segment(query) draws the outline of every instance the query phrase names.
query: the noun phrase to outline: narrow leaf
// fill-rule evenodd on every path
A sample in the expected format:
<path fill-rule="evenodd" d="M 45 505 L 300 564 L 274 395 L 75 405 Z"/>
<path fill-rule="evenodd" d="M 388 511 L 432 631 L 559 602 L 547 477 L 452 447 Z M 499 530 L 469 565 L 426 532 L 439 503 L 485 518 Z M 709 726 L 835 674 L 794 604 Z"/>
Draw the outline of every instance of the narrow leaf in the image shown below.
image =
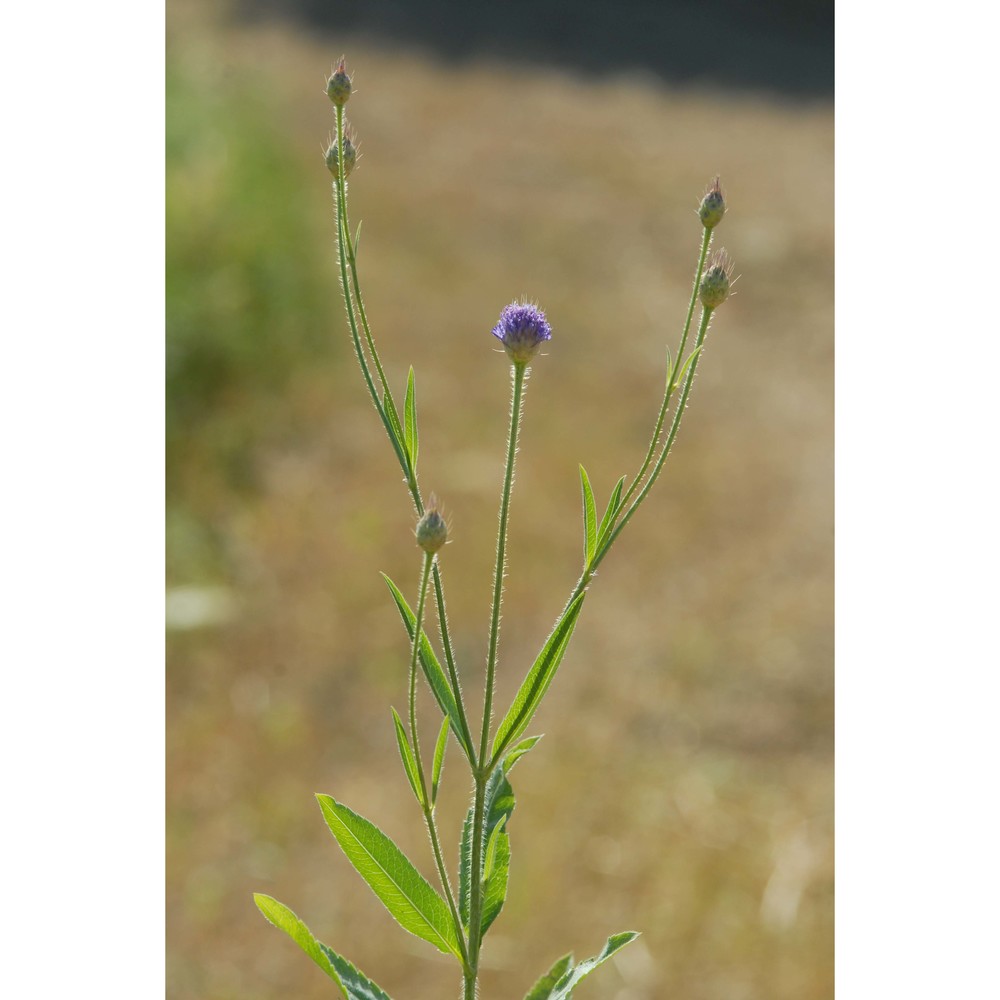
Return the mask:
<path fill-rule="evenodd" d="M 406 448 L 412 470 L 416 471 L 419 442 L 417 426 L 415 396 L 414 371 L 412 366 L 410 366 L 404 403 L 404 423 Z"/>
<path fill-rule="evenodd" d="M 594 497 L 589 478 L 584 467 L 579 465 L 583 498 L 584 536 L 584 548 L 585 560 L 588 566 L 593 557 L 596 543 L 596 511 Z"/>
<path fill-rule="evenodd" d="M 435 804 L 447 746 L 449 727 L 449 721 L 446 716 L 442 721 L 442 723 L 437 740 L 433 761 L 432 778 L 431 805 Z"/>
<path fill-rule="evenodd" d="M 327 795 L 316 795 L 326 822 L 347 857 L 392 915 L 404 929 L 429 942 L 443 952 L 450 952 L 461 960 L 461 953 L 456 930 L 446 903 L 387 835 L 369 821 Z"/>
<path fill-rule="evenodd" d="M 387 393 L 384 393 L 381 402 L 387 418 L 391 432 L 399 448 L 406 454 L 405 436 L 399 420 L 399 416 L 395 408 L 394 399 L 389 397 Z"/>
<path fill-rule="evenodd" d="M 674 378 L 674 386 L 677 387 L 681 383 L 694 359 L 703 348 L 700 346 L 695 348 L 684 362 Z"/>
<path fill-rule="evenodd" d="M 492 850 L 488 849 L 487 873 L 484 886 L 481 932 L 484 935 L 501 911 L 506 898 L 509 875 L 510 853 L 510 842 L 508 834 L 501 831 L 491 839 Z"/>
<path fill-rule="evenodd" d="M 672 354 L 669 345 L 666 346 L 666 385 L 669 390 L 672 383 L 673 363 Z"/>
<path fill-rule="evenodd" d="M 490 835 L 486 848 L 484 856 L 484 881 L 488 881 L 493 872 L 496 861 L 497 843 L 500 836 L 502 835 L 504 822 L 496 826 Z"/>
<path fill-rule="evenodd" d="M 512 787 L 506 777 L 503 764 L 496 766 L 487 783 L 484 795 L 484 826 L 481 845 L 479 879 L 483 881 L 488 844 L 496 829 L 508 821 L 514 809 L 516 802 Z M 471 806 L 464 823 L 460 848 L 459 899 L 460 915 L 465 926 L 468 927 L 472 880 L 471 869 L 474 811 Z"/>
<path fill-rule="evenodd" d="M 399 751 L 406 774 L 417 801 L 421 806 L 424 804 L 419 782 L 419 774 L 415 758 L 402 723 L 395 709 L 391 708 Z"/>
<path fill-rule="evenodd" d="M 511 706 L 499 727 L 494 741 L 492 757 L 497 758 L 515 738 L 521 735 L 528 725 L 556 672 L 572 636 L 586 593 L 580 595 L 565 609 L 518 691 Z"/>
<path fill-rule="evenodd" d="M 640 935 L 636 932 L 629 931 L 613 935 L 607 940 L 605 946 L 599 954 L 577 965 L 562 976 L 548 996 L 548 1000 L 568 1000 L 578 983 L 619 950 Z"/>
<path fill-rule="evenodd" d="M 330 958 L 308 928 L 293 911 L 272 897 L 259 893 L 254 893 L 254 901 L 266 919 L 275 926 L 287 933 L 318 966 L 339 986 L 342 994 L 350 1000 L 350 996 Z"/>
<path fill-rule="evenodd" d="M 360 241 L 360 235 L 362 223 L 359 221 L 356 231 L 354 242 L 354 254 L 357 258 L 358 249 Z"/>
<path fill-rule="evenodd" d="M 620 509 L 621 497 L 625 476 L 621 476 L 613 490 L 605 513 L 597 532 L 597 541 L 595 547 L 598 551 L 602 548 L 606 535 L 612 530 L 617 515 Z"/>
<path fill-rule="evenodd" d="M 425 632 L 422 629 L 418 650 L 418 657 L 424 674 L 436 701 L 444 714 L 449 720 L 460 745 L 470 760 L 473 756 L 463 737 L 460 718 L 454 694 L 440 663 L 434 653 Z M 402 594 L 393 582 L 383 574 L 400 614 L 410 640 L 412 642 L 416 624 L 415 617 Z"/>
<path fill-rule="evenodd" d="M 555 962 L 548 972 L 539 979 L 525 997 L 524 1000 L 549 1000 L 556 984 L 573 965 L 573 954 L 569 953 Z"/>
<path fill-rule="evenodd" d="M 336 982 L 344 996 L 351 1000 L 391 1000 L 386 993 L 357 969 L 354 965 L 314 937 L 309 929 L 290 909 L 271 897 L 263 894 L 254 894 L 255 903 L 267 919 L 273 924 L 288 933 L 325 973 Z"/>
<path fill-rule="evenodd" d="M 527 753 L 541 740 L 542 735 L 534 737 L 526 738 L 518 743 L 511 749 L 506 754 L 503 761 L 503 767 L 505 774 L 509 774 L 512 769 L 519 759 Z"/>

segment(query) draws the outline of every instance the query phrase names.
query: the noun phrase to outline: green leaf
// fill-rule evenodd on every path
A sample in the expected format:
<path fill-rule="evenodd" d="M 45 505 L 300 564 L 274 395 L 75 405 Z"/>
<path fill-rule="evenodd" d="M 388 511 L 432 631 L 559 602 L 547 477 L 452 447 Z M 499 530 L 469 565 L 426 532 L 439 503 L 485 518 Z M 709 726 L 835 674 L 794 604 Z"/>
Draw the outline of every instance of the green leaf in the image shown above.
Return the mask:
<path fill-rule="evenodd" d="M 369 821 L 327 795 L 316 795 L 326 822 L 347 857 L 392 915 L 404 929 L 426 940 L 445 953 L 451 952 L 461 961 L 457 932 L 446 903 L 386 834 Z"/>
<path fill-rule="evenodd" d="M 430 645 L 425 632 L 422 628 L 418 651 L 418 657 L 424 674 L 435 698 L 444 715 L 449 719 L 453 730 L 460 745 L 471 762 L 473 755 L 464 738 L 456 700 L 446 676 Z M 396 586 L 386 575 L 382 574 L 389 588 L 400 614 L 411 643 L 416 625 L 416 619 L 402 594 Z"/>
<path fill-rule="evenodd" d="M 344 997 L 349 997 L 347 990 L 329 957 L 324 951 L 307 926 L 287 907 L 272 897 L 259 893 L 254 893 L 254 901 L 266 919 L 275 926 L 287 933 L 302 949 L 339 987 Z"/>
<path fill-rule="evenodd" d="M 510 841 L 508 835 L 498 826 L 488 845 L 482 914 L 481 933 L 484 935 L 501 911 L 506 898 L 509 874 L 510 854 Z"/>
<path fill-rule="evenodd" d="M 442 721 L 442 723 L 437 740 L 433 761 L 432 778 L 431 805 L 435 804 L 446 751 L 449 728 L 449 721 L 446 716 Z"/>
<path fill-rule="evenodd" d="M 417 425 L 415 396 L 414 371 L 412 366 L 410 366 L 404 403 L 404 420 L 406 448 L 412 470 L 416 471 L 419 443 Z"/>
<path fill-rule="evenodd" d="M 510 750 L 506 754 L 503 761 L 503 767 L 505 774 L 509 774 L 512 769 L 519 759 L 531 750 L 543 737 L 539 736 L 527 738 L 521 741 Z"/>
<path fill-rule="evenodd" d="M 666 346 L 666 385 L 669 390 L 672 382 L 673 364 L 672 354 L 669 345 Z"/>
<path fill-rule="evenodd" d="M 596 540 L 596 511 L 594 497 L 588 476 L 584 467 L 579 465 L 583 498 L 584 536 L 584 548 L 585 560 L 588 566 L 594 555 Z"/>
<path fill-rule="evenodd" d="M 262 894 L 254 894 L 255 903 L 268 921 L 286 932 L 339 987 L 343 995 L 350 1000 L 390 1000 L 389 996 L 349 962 L 326 945 L 316 939 L 306 925 L 288 907 L 269 896 Z"/>
<path fill-rule="evenodd" d="M 577 965 L 562 976 L 550 993 L 540 995 L 547 1000 L 568 1000 L 578 983 L 619 950 L 640 935 L 636 932 L 629 931 L 613 935 L 609 938 L 601 952 L 597 955 Z"/>
<path fill-rule="evenodd" d="M 512 741 L 521 735 L 529 724 L 556 672 L 572 636 L 586 593 L 579 595 L 564 611 L 523 682 L 499 727 L 493 744 L 492 759 L 498 758 Z"/>
<path fill-rule="evenodd" d="M 403 725 L 395 709 L 392 707 L 392 712 L 399 751 L 409 783 L 419 804 L 423 806 L 423 796 L 420 788 L 418 768 Z"/>
<path fill-rule="evenodd" d="M 353 246 L 354 252 L 355 257 L 357 257 L 358 249 L 360 241 L 360 235 L 362 223 L 359 221 L 357 228 Z"/>
<path fill-rule="evenodd" d="M 381 402 L 387 418 L 391 434 L 394 438 L 397 445 L 405 455 L 406 451 L 405 438 L 399 419 L 399 416 L 395 407 L 394 398 L 390 397 L 388 393 L 384 393 Z"/>
<path fill-rule="evenodd" d="M 484 815 L 485 819 L 481 849 L 479 879 L 484 880 L 486 869 L 486 857 L 489 852 L 489 845 L 494 836 L 494 832 L 505 825 L 513 812 L 516 802 L 512 787 L 506 777 L 504 765 L 499 763 L 490 775 L 484 793 Z M 474 818 L 474 808 L 470 807 L 463 825 L 463 834 L 460 846 L 459 901 L 460 915 L 464 925 L 468 927 L 470 915 L 471 883 L 472 834 Z M 528 747 L 521 752 L 527 752 Z"/>
<path fill-rule="evenodd" d="M 539 979 L 525 997 L 524 1000 L 548 1000 L 556 984 L 573 965 L 573 954 L 569 953 L 555 962 L 548 972 Z"/>
<path fill-rule="evenodd" d="M 597 541 L 595 545 L 595 550 L 600 551 L 607 535 L 613 528 L 616 517 L 620 510 L 621 496 L 625 476 L 621 476 L 613 490 L 605 513 L 597 533 Z"/>
<path fill-rule="evenodd" d="M 385 992 L 348 961 L 324 944 L 320 943 L 320 947 L 334 966 L 347 990 L 350 1000 L 392 1000 Z"/>
<path fill-rule="evenodd" d="M 673 383 L 675 388 L 680 384 L 696 356 L 699 354 L 703 345 L 695 348 L 688 357 L 674 377 Z"/>

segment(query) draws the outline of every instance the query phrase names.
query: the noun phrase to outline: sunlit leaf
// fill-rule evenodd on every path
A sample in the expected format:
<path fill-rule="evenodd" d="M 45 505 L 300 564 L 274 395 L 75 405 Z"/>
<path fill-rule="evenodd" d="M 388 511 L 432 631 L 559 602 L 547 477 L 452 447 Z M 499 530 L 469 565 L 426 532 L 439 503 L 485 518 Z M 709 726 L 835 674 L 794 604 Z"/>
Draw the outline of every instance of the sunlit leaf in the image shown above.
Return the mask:
<path fill-rule="evenodd" d="M 454 694 L 443 670 L 429 643 L 425 632 L 422 629 L 417 653 L 421 667 L 436 701 L 444 714 L 449 720 L 460 745 L 471 761 L 472 754 L 463 737 L 460 717 Z M 412 644 L 416 619 L 401 592 L 391 580 L 383 574 L 405 626 Z"/>
<path fill-rule="evenodd" d="M 594 497 L 589 478 L 584 468 L 581 464 L 578 468 L 580 472 L 583 500 L 584 536 L 584 550 L 585 560 L 588 565 L 593 558 L 596 544 L 596 510 Z"/>
<path fill-rule="evenodd" d="M 613 490 L 605 513 L 597 532 L 597 541 L 594 548 L 599 551 L 603 546 L 607 534 L 612 530 L 615 519 L 620 510 L 621 496 L 625 476 L 621 476 Z"/>
<path fill-rule="evenodd" d="M 616 934 L 609 937 L 602 951 L 597 955 L 580 963 L 568 971 L 562 976 L 548 995 L 542 994 L 548 1000 L 567 1000 L 580 981 L 611 957 L 623 947 L 639 936 L 637 932 L 628 931 Z"/>
<path fill-rule="evenodd" d="M 565 609 L 522 684 L 498 729 L 493 744 L 492 760 L 498 758 L 511 742 L 523 733 L 538 707 L 556 672 L 573 633 L 586 593 L 580 595 Z"/>
<path fill-rule="evenodd" d="M 539 979 L 525 997 L 524 1000 L 548 1000 L 551 996 L 556 984 L 573 965 L 573 954 L 569 953 L 555 962 L 548 972 Z"/>
<path fill-rule="evenodd" d="M 269 896 L 262 894 L 253 894 L 256 904 L 268 921 L 286 932 L 321 969 L 336 983 L 347 1000 L 390 1000 L 387 994 L 347 960 L 315 938 L 307 926 L 288 907 Z"/>
<path fill-rule="evenodd" d="M 419 444 L 417 424 L 415 396 L 414 369 L 410 366 L 404 403 L 404 425 L 405 443 L 412 470 L 416 470 Z"/>
<path fill-rule="evenodd" d="M 316 795 L 326 822 L 347 857 L 390 913 L 404 929 L 429 942 L 443 952 L 449 952 L 462 960 L 457 933 L 446 903 L 387 835 L 369 821 L 327 795 Z"/>
<path fill-rule="evenodd" d="M 397 742 L 404 769 L 415 796 L 419 804 L 423 805 L 423 797 L 420 789 L 419 774 L 415 758 L 404 728 L 396 710 L 392 707 L 392 712 Z"/>
<path fill-rule="evenodd" d="M 449 719 L 444 717 L 437 740 L 433 759 L 432 778 L 431 804 L 435 804 L 447 746 L 449 727 Z"/>

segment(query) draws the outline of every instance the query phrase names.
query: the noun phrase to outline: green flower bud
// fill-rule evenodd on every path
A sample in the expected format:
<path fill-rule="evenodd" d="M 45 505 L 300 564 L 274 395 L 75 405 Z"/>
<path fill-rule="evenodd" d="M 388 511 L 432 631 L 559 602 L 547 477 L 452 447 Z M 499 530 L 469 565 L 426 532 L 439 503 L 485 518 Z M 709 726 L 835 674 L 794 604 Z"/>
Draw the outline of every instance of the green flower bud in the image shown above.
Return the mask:
<path fill-rule="evenodd" d="M 712 229 L 721 222 L 726 210 L 724 194 L 720 185 L 720 178 L 717 176 L 706 192 L 699 207 L 699 216 L 705 229 Z"/>
<path fill-rule="evenodd" d="M 708 268 L 702 278 L 699 291 L 701 302 L 706 309 L 713 310 L 723 303 L 728 296 L 731 284 L 733 265 L 731 260 L 724 249 L 720 249 L 713 256 Z"/>
<path fill-rule="evenodd" d="M 341 107 L 347 103 L 352 91 L 352 81 L 346 70 L 343 56 L 336 69 L 328 79 L 326 91 L 331 101 L 337 106 Z"/>
<path fill-rule="evenodd" d="M 423 549 L 425 553 L 432 555 L 436 553 L 446 544 L 448 537 L 448 526 L 436 504 L 436 500 L 432 496 L 430 505 L 418 522 L 415 534 L 418 546 Z"/>
<path fill-rule="evenodd" d="M 353 134 L 345 128 L 344 141 L 344 174 L 345 178 L 349 176 L 354 168 L 358 157 L 357 149 L 353 141 Z M 336 137 L 333 137 L 325 154 L 325 163 L 335 179 L 339 176 L 339 161 Z"/>

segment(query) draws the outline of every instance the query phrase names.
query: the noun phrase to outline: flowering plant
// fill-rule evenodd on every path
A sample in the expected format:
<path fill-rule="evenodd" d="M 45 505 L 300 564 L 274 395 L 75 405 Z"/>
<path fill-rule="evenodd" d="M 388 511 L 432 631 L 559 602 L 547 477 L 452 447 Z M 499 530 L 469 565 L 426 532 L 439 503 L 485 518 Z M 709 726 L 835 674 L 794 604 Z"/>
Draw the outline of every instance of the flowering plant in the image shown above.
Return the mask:
<path fill-rule="evenodd" d="M 408 716 L 405 724 L 393 708 L 392 720 L 404 772 L 427 830 L 441 891 L 432 886 L 383 831 L 328 794 L 316 796 L 324 818 L 345 855 L 395 919 L 405 929 L 455 958 L 460 967 L 464 1000 L 476 998 L 483 939 L 505 905 L 512 843 L 507 827 L 516 802 L 509 777 L 515 765 L 541 738 L 525 734 L 565 655 L 595 573 L 659 477 L 676 438 L 688 402 L 712 316 L 729 295 L 733 268 L 724 250 L 708 259 L 714 228 L 721 222 L 727 207 L 717 178 L 698 207 L 703 232 L 692 292 L 676 353 L 667 353 L 665 389 L 646 455 L 627 487 L 624 475 L 614 486 L 601 519 L 587 471 L 580 466 L 583 518 L 583 563 L 580 575 L 551 631 L 499 724 L 494 727 L 494 696 L 512 486 L 528 372 L 540 349 L 553 338 L 546 314 L 535 304 L 518 300 L 505 307 L 492 331 L 511 361 L 512 401 L 500 510 L 481 725 L 476 732 L 470 724 L 447 616 L 440 560 L 449 529 L 433 496 L 425 503 L 416 472 L 419 446 L 414 372 L 411 366 L 401 411 L 391 391 L 366 314 L 357 267 L 358 239 L 348 225 L 348 176 L 357 164 L 357 145 L 344 117 L 353 86 L 342 60 L 328 81 L 327 92 L 335 108 L 336 132 L 325 157 L 334 180 L 340 279 L 352 342 L 366 387 L 399 463 L 418 519 L 416 534 L 422 564 L 415 608 L 387 576 L 385 580 L 409 639 Z M 388 1000 L 386 993 L 342 956 L 318 940 L 290 909 L 271 897 L 257 893 L 254 900 L 267 919 L 287 932 L 336 984 L 347 1000 Z M 453 885 L 443 854 L 435 809 L 448 742 L 455 741 L 471 776 L 472 800 L 461 831 L 457 887 Z M 611 935 L 599 954 L 577 964 L 570 953 L 557 960 L 533 985 L 524 1000 L 564 1000 L 588 974 L 638 936 L 631 930 Z M 429 771 L 422 752 L 416 702 L 418 667 L 442 714 Z M 425 631 L 431 585 L 444 664 Z M 702 308 L 691 348 L 687 347 L 698 303 Z"/>

